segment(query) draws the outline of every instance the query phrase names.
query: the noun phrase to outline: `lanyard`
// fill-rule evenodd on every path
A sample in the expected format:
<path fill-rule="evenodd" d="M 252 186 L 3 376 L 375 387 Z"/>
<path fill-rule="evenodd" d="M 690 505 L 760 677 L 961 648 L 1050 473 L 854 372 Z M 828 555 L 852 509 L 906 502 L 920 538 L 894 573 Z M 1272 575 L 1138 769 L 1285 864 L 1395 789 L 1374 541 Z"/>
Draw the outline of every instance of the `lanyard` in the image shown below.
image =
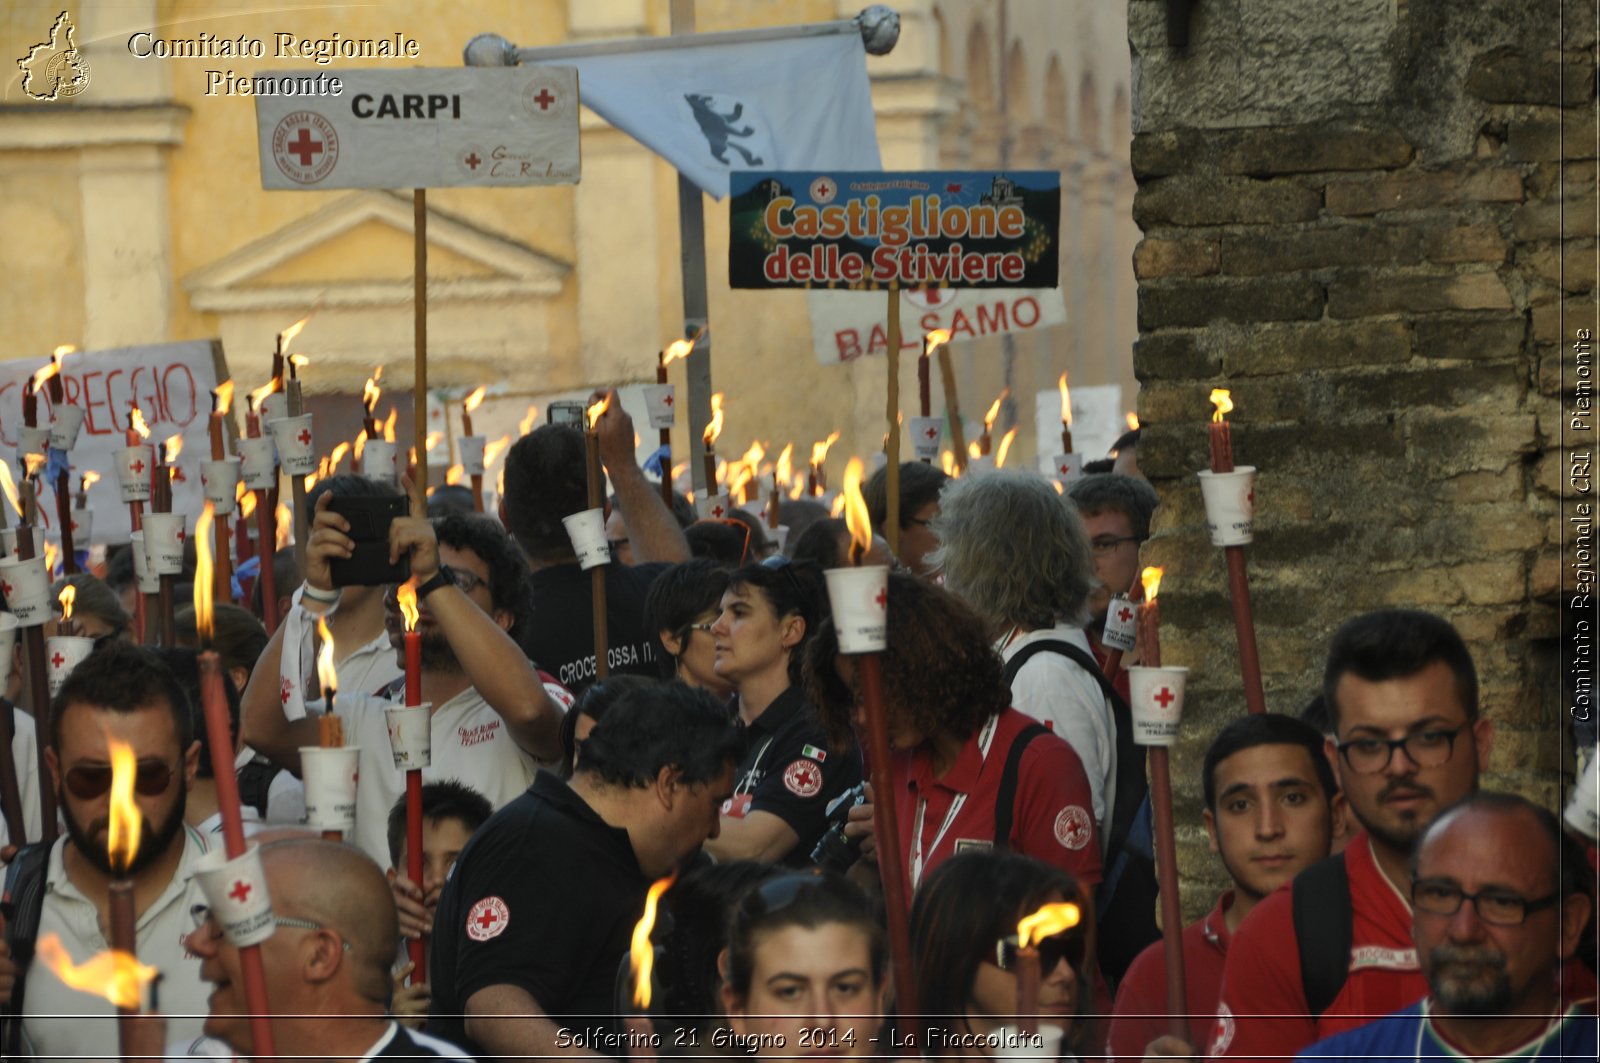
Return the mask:
<path fill-rule="evenodd" d="M 753 787 L 757 778 L 762 759 L 775 738 L 775 735 L 768 735 L 759 748 L 750 769 L 745 775 L 734 792 L 736 796 L 748 793 Z"/>
<path fill-rule="evenodd" d="M 913 890 L 918 886 L 924 867 L 924 854 L 922 840 L 927 798 L 921 797 L 918 802 L 913 828 L 910 858 L 910 877 Z M 968 795 L 964 792 L 956 795 L 928 849 L 929 854 L 936 851 L 963 806 Z M 989 717 L 979 735 L 980 765 L 985 761 L 998 724 L 998 713 Z"/>

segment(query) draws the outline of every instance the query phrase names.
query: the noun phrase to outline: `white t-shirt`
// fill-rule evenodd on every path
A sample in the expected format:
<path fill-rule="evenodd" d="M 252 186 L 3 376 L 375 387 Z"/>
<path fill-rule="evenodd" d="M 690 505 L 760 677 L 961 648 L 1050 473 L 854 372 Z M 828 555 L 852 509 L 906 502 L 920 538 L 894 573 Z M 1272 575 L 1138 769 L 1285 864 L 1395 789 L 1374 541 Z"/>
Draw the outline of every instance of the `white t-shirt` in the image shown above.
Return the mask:
<path fill-rule="evenodd" d="M 206 902 L 192 868 L 206 850 L 200 836 L 187 826 L 182 834 L 183 856 L 168 887 L 138 919 L 135 936 L 140 961 L 158 969 L 163 975 L 159 990 L 161 1009 L 168 1017 L 168 1040 L 179 1041 L 200 1037 L 212 985 L 200 977 L 200 959 L 183 948 L 183 939 L 194 929 L 190 908 Z M 84 1059 L 116 1059 L 119 1051 L 115 1008 L 100 996 L 66 987 L 36 956 L 29 969 L 23 1003 L 24 1048 L 43 1059 L 79 1062 Z M 48 862 L 38 938 L 54 934 L 75 963 L 81 965 L 109 948 L 95 905 L 66 878 L 63 853 L 70 840 L 63 836 L 53 845 Z"/>
<path fill-rule="evenodd" d="M 336 672 L 338 679 L 338 690 L 343 693 L 374 696 L 404 676 L 403 667 L 398 663 L 396 651 L 390 643 L 387 632 L 381 632 L 377 637 L 336 662 Z"/>
<path fill-rule="evenodd" d="M 1108 838 L 1107 828 L 1112 819 L 1117 762 L 1113 711 L 1096 679 L 1064 655 L 1045 651 L 1034 654 L 1020 669 L 1011 684 L 1013 707 L 1049 726 L 1056 735 L 1066 740 L 1078 755 L 1092 791 L 1093 812 L 1103 845 Z M 1050 629 L 1043 629 L 1020 635 L 998 648 L 1007 662 L 1024 647 L 1036 641 L 1061 640 L 1074 645 L 1093 658 L 1087 638 L 1079 627 L 1063 622 Z"/>
<path fill-rule="evenodd" d="M 12 844 L 22 845 L 29 840 L 38 840 L 42 834 L 38 765 L 37 736 L 33 718 L 27 710 L 17 706 L 13 712 L 14 731 L 11 750 L 15 767 L 24 827 L 28 835 L 27 839 L 11 839 L 4 817 L 0 815 L 0 847 Z"/>
<path fill-rule="evenodd" d="M 522 794 L 532 782 L 537 763 L 516 745 L 503 719 L 471 686 L 433 710 L 431 764 L 421 772 L 424 783 L 455 779 L 479 791 L 496 810 Z M 336 698 L 336 711 L 347 720 L 346 744 L 359 746 L 355 842 L 382 867 L 390 867 L 387 834 L 389 812 L 405 792 L 405 772 L 394 766 L 384 710 L 390 703 L 375 698 Z"/>

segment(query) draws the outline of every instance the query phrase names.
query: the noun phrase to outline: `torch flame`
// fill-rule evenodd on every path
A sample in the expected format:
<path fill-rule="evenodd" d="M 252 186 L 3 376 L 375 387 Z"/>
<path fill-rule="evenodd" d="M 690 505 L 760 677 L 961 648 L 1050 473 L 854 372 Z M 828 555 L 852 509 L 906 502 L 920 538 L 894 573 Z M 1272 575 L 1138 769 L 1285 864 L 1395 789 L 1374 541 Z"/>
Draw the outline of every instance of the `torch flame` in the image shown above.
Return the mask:
<path fill-rule="evenodd" d="M 320 647 L 317 654 L 316 665 L 319 683 L 326 694 L 337 689 L 337 678 L 334 660 L 334 644 L 333 639 L 323 617 L 319 616 L 317 622 L 317 633 L 320 640 Z"/>
<path fill-rule="evenodd" d="M 395 594 L 404 619 L 404 629 L 408 632 L 416 631 L 419 615 L 414 580 L 399 585 Z"/>
<path fill-rule="evenodd" d="M 1020 920 L 1017 927 L 1018 942 L 1020 947 L 1029 947 L 1045 938 L 1064 932 L 1078 926 L 1081 920 L 1081 910 L 1077 904 L 1070 902 L 1059 902 L 1044 905 L 1034 912 Z"/>
<path fill-rule="evenodd" d="M 467 396 L 463 403 L 463 408 L 465 412 L 469 414 L 475 411 L 481 404 L 484 400 L 488 386 L 484 385 L 477 388 Z"/>
<path fill-rule="evenodd" d="M 308 356 L 301 354 L 292 354 L 288 356 L 287 360 L 291 366 L 297 369 L 306 367 L 309 363 Z"/>
<path fill-rule="evenodd" d="M 871 548 L 872 532 L 870 515 L 861 491 L 864 469 L 863 461 L 853 456 L 848 463 L 843 477 L 841 497 L 845 499 L 845 520 L 851 536 L 850 559 L 853 565 L 860 564 L 861 558 Z"/>
<path fill-rule="evenodd" d="M 1164 570 L 1162 567 L 1148 566 L 1143 569 L 1140 576 L 1140 581 L 1143 588 L 1144 600 L 1146 604 L 1155 602 Z"/>
<path fill-rule="evenodd" d="M 1132 411 L 1128 411 L 1125 415 L 1125 421 L 1127 426 L 1130 431 L 1138 430 L 1140 427 L 1140 421 L 1136 413 Z"/>
<path fill-rule="evenodd" d="M 1005 387 L 988 410 L 983 419 L 985 432 L 990 431 L 1004 401 L 1009 395 L 1009 387 Z"/>
<path fill-rule="evenodd" d="M 734 471 L 730 474 L 727 486 L 729 494 L 738 497 L 744 488 L 755 475 L 754 468 L 744 461 L 735 462 Z"/>
<path fill-rule="evenodd" d="M 280 501 L 274 511 L 275 525 L 275 549 L 281 549 L 289 544 L 293 529 L 293 514 L 287 505 Z"/>
<path fill-rule="evenodd" d="M 797 500 L 801 498 L 804 492 L 806 484 L 805 478 L 796 476 L 793 479 L 790 486 L 789 497 L 792 500 Z"/>
<path fill-rule="evenodd" d="M 150 438 L 151 431 L 139 406 L 135 403 L 131 408 L 129 418 L 129 425 L 141 438 L 146 439 Z"/>
<path fill-rule="evenodd" d="M 75 344 L 64 344 L 56 346 L 51 357 L 58 363 L 68 354 L 77 352 L 78 348 Z"/>
<path fill-rule="evenodd" d="M 702 332 L 697 331 L 693 337 L 675 340 L 666 348 L 661 357 L 660 364 L 663 368 L 669 365 L 676 360 L 686 358 L 692 351 Z"/>
<path fill-rule="evenodd" d="M 137 757 L 131 745 L 116 739 L 109 739 L 109 750 L 112 767 L 112 780 L 110 789 L 107 851 L 111 866 L 119 871 L 126 871 L 138 850 L 142 826 L 142 815 L 134 799 L 134 785 L 137 772 Z"/>
<path fill-rule="evenodd" d="M 352 449 L 348 442 L 341 441 L 333 449 L 327 460 L 330 474 L 334 472 L 347 453 Z"/>
<path fill-rule="evenodd" d="M 212 543 L 214 512 L 214 504 L 208 500 L 195 524 L 194 537 L 196 552 L 196 564 L 193 593 L 197 637 L 203 646 L 211 638 L 213 625 L 213 591 L 214 579 L 212 559 Z"/>
<path fill-rule="evenodd" d="M 840 438 L 840 431 L 834 431 L 824 440 L 814 444 L 810 463 L 814 466 L 820 466 L 825 460 L 830 447 Z"/>
<path fill-rule="evenodd" d="M 61 348 L 57 348 L 48 362 L 37 371 L 32 378 L 32 390 L 36 393 L 44 386 L 46 382 L 60 371 L 60 360 L 63 352 Z"/>
<path fill-rule="evenodd" d="M 379 366 L 364 385 L 362 401 L 368 416 L 371 417 L 381 396 L 381 389 L 379 382 L 383 366 Z"/>
<path fill-rule="evenodd" d="M 167 465 L 175 465 L 183 449 L 183 437 L 180 431 L 169 437 L 162 443 L 164 459 Z"/>
<path fill-rule="evenodd" d="M 464 473 L 464 466 L 459 462 L 448 467 L 445 481 L 447 485 L 456 485 L 461 483 Z"/>
<path fill-rule="evenodd" d="M 834 498 L 831 509 L 830 516 L 836 519 L 845 513 L 846 499 L 842 494 L 838 494 Z"/>
<path fill-rule="evenodd" d="M 951 330 L 942 328 L 929 331 L 925 337 L 924 357 L 930 357 L 938 347 L 950 341 L 952 334 Z"/>
<path fill-rule="evenodd" d="M 485 448 L 484 459 L 486 467 L 493 464 L 501 452 L 509 446 L 511 441 L 509 434 L 505 434 L 498 439 L 488 443 Z"/>
<path fill-rule="evenodd" d="M 776 477 L 779 483 L 787 485 L 792 481 L 793 477 L 792 457 L 794 446 L 792 442 L 784 447 L 777 460 L 776 469 Z"/>
<path fill-rule="evenodd" d="M 44 544 L 44 558 L 46 571 L 53 579 L 56 568 L 58 550 L 53 541 L 46 541 Z"/>
<path fill-rule="evenodd" d="M 10 471 L 8 462 L 0 461 L 0 488 L 3 488 L 4 494 L 9 501 L 14 511 L 20 516 L 22 512 L 17 487 Z"/>
<path fill-rule="evenodd" d="M 82 965 L 75 965 L 57 935 L 50 933 L 41 937 L 36 944 L 36 957 L 67 986 L 98 995 L 119 1008 L 140 1009 L 144 990 L 158 975 L 157 969 L 140 963 L 134 955 L 120 950 L 103 951 Z"/>
<path fill-rule="evenodd" d="M 980 444 L 976 441 L 972 441 L 968 445 L 969 458 L 976 459 L 982 456 Z"/>
<path fill-rule="evenodd" d="M 278 351 L 284 351 L 303 329 L 309 320 L 310 314 L 309 313 L 280 333 L 278 337 Z"/>
<path fill-rule="evenodd" d="M 397 416 L 397 409 L 391 406 L 391 411 L 384 423 L 383 432 L 384 440 L 390 443 L 394 443 L 396 439 L 395 431 L 395 427 Z"/>
<path fill-rule="evenodd" d="M 235 388 L 234 383 L 231 378 L 219 384 L 213 391 L 216 412 L 226 416 L 230 410 Z"/>
<path fill-rule="evenodd" d="M 1231 399 L 1231 392 L 1227 389 L 1216 388 L 1211 391 L 1210 400 L 1215 407 L 1211 420 L 1216 423 L 1222 423 L 1225 419 L 1225 414 L 1233 410 L 1234 405 Z"/>
<path fill-rule="evenodd" d="M 1072 424 L 1072 416 L 1068 383 L 1068 373 L 1064 370 L 1059 379 L 1058 384 L 1061 401 L 1061 419 L 1064 426 L 1070 429 Z"/>
<path fill-rule="evenodd" d="M 996 467 L 999 468 L 1004 466 L 1008 452 L 1018 431 L 1017 427 L 1013 426 L 1002 438 L 997 451 L 996 460 Z"/>
<path fill-rule="evenodd" d="M 633 1002 L 636 1007 L 647 1010 L 650 1005 L 654 950 L 650 937 L 655 921 L 660 897 L 672 884 L 676 876 L 675 872 L 653 883 L 648 892 L 643 913 L 632 934 L 630 953 L 634 983 Z"/>
<path fill-rule="evenodd" d="M 530 403 L 525 416 L 518 424 L 518 432 L 519 436 L 526 435 L 533 429 L 538 416 L 538 408 L 536 404 Z"/>
<path fill-rule="evenodd" d="M 279 382 L 278 378 L 273 378 L 260 388 L 251 391 L 248 396 L 249 405 L 251 410 L 258 409 L 265 398 L 279 389 Z"/>
<path fill-rule="evenodd" d="M 25 477 L 32 480 L 45 465 L 47 460 L 43 454 L 28 454 L 23 457 Z"/>
<path fill-rule="evenodd" d="M 955 459 L 953 451 L 947 449 L 941 452 L 941 465 L 943 470 L 947 476 L 954 476 L 956 471 L 955 466 Z"/>
<path fill-rule="evenodd" d="M 93 470 L 87 470 L 82 475 L 80 481 L 80 488 L 81 492 L 86 493 L 89 488 L 100 481 L 102 477 L 99 473 Z"/>
<path fill-rule="evenodd" d="M 444 437 L 443 432 L 436 431 L 427 433 L 425 440 L 425 449 L 430 455 Z"/>
<path fill-rule="evenodd" d="M 759 441 L 753 441 L 751 445 L 741 458 L 750 468 L 752 475 L 756 473 L 766 453 L 765 449 Z"/>
<path fill-rule="evenodd" d="M 59 595 L 59 600 L 62 607 L 62 620 L 67 621 L 71 619 L 76 595 L 76 588 L 73 584 L 65 585 Z"/>
<path fill-rule="evenodd" d="M 352 450 L 353 462 L 358 463 L 362 462 L 367 435 L 363 430 L 356 434 Z"/>
<path fill-rule="evenodd" d="M 722 431 L 723 425 L 723 393 L 718 392 L 712 395 L 711 402 L 712 416 L 703 433 L 703 442 L 708 449 L 714 446 Z"/>
<path fill-rule="evenodd" d="M 586 413 L 588 429 L 592 432 L 596 430 L 598 419 L 609 409 L 611 392 L 607 391 L 602 398 L 588 407 Z"/>
<path fill-rule="evenodd" d="M 243 493 L 238 500 L 240 506 L 241 518 L 246 519 L 252 518 L 256 509 L 257 501 L 255 493 L 245 488 L 241 482 L 240 487 Z"/>

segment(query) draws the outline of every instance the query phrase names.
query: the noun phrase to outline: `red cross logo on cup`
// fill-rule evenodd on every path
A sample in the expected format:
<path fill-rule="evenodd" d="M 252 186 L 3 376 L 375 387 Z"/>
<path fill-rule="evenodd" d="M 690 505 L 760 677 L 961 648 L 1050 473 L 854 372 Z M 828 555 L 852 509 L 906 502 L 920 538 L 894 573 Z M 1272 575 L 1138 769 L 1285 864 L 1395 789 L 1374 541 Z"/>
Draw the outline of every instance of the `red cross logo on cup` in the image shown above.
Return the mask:
<path fill-rule="evenodd" d="M 670 409 L 675 403 L 674 395 L 669 391 L 662 400 L 663 404 L 667 406 Z"/>
<path fill-rule="evenodd" d="M 719 519 L 723 516 L 724 510 L 720 504 L 712 508 L 713 517 Z"/>
<path fill-rule="evenodd" d="M 241 904 L 245 903 L 253 889 L 252 885 L 241 880 L 236 880 L 232 889 L 227 895 Z"/>
<path fill-rule="evenodd" d="M 929 427 L 924 435 L 930 440 L 934 440 L 938 438 L 939 430 L 934 427 Z"/>
<path fill-rule="evenodd" d="M 303 428 L 301 432 L 296 437 L 303 446 L 310 446 L 312 438 L 310 431 Z"/>
<path fill-rule="evenodd" d="M 1153 700 L 1160 704 L 1162 709 L 1166 709 L 1176 697 L 1168 688 L 1164 686 L 1157 695 L 1155 695 Z"/>
<path fill-rule="evenodd" d="M 135 475 L 139 475 L 143 473 L 144 469 L 144 465 L 141 458 L 134 462 L 130 467 L 132 471 Z"/>
<path fill-rule="evenodd" d="M 54 667 L 59 670 L 65 662 L 66 659 L 58 650 L 51 659 L 51 662 Z"/>
<path fill-rule="evenodd" d="M 880 609 L 886 609 L 886 589 L 880 588 L 874 599 L 874 601 Z"/>
<path fill-rule="evenodd" d="M 0 594 L 2 594 L 9 599 L 13 592 L 13 588 L 8 581 L 0 581 Z"/>
<path fill-rule="evenodd" d="M 547 111 L 551 105 L 555 103 L 557 98 L 551 94 L 548 88 L 541 87 L 539 93 L 533 97 L 533 101 L 537 103 L 542 111 Z"/>
<path fill-rule="evenodd" d="M 1131 610 L 1127 606 L 1123 606 L 1117 613 L 1118 620 L 1123 623 L 1126 623 L 1130 618 L 1132 614 Z"/>

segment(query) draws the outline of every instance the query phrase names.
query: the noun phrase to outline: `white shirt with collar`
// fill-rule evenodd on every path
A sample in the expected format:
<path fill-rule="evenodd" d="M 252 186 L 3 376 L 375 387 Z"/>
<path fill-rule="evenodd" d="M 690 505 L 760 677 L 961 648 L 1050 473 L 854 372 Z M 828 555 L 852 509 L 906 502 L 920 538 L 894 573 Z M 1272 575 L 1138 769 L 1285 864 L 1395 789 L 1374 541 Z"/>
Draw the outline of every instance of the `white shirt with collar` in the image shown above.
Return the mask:
<path fill-rule="evenodd" d="M 1022 666 L 1011 684 L 1013 707 L 1050 727 L 1053 733 L 1067 741 L 1079 757 L 1092 792 L 1094 816 L 1104 845 L 1113 813 L 1117 760 L 1115 726 L 1111 707 L 1095 677 L 1060 653 L 1037 652 Z M 1008 661 L 1029 644 L 1046 640 L 1060 640 L 1072 644 L 1094 659 L 1094 654 L 1082 629 L 1063 621 L 1052 628 L 1017 635 L 999 647 L 1004 660 Z"/>
<path fill-rule="evenodd" d="M 200 959 L 183 948 L 183 940 L 194 928 L 190 909 L 205 900 L 192 870 L 206 850 L 199 834 L 185 826 L 182 835 L 182 857 L 168 886 L 139 918 L 135 933 L 139 961 L 158 969 L 162 976 L 159 990 L 161 1009 L 168 1017 L 169 1040 L 195 1039 L 201 1033 L 212 985 L 200 977 Z M 99 996 L 68 987 L 36 957 L 28 969 L 23 1005 L 24 1047 L 40 1059 L 79 1063 L 85 1059 L 116 1059 L 119 1050 L 115 1007 Z M 52 847 L 46 870 L 46 885 L 38 936 L 55 935 L 74 963 L 81 965 L 109 948 L 96 906 L 68 879 L 64 865 L 64 849 L 71 839 L 63 836 Z"/>
<path fill-rule="evenodd" d="M 186 1044 L 169 1043 L 167 1054 L 169 1061 L 199 1058 L 231 1060 L 242 1063 L 223 1042 L 209 1037 L 202 1037 Z M 407 1032 L 416 1048 L 428 1054 L 426 1058 L 440 1058 L 460 1063 L 474 1063 L 473 1058 L 455 1045 L 424 1033 L 415 1030 Z M 400 1025 L 392 1019 L 378 1038 L 355 1063 L 367 1063 L 377 1058 L 400 1034 Z M 422 1058 L 411 1052 L 403 1058 Z"/>
<path fill-rule="evenodd" d="M 390 642 L 387 632 L 383 631 L 375 638 L 336 662 L 339 692 L 355 695 L 375 696 L 403 677 L 403 667 L 398 663 L 396 651 Z"/>

